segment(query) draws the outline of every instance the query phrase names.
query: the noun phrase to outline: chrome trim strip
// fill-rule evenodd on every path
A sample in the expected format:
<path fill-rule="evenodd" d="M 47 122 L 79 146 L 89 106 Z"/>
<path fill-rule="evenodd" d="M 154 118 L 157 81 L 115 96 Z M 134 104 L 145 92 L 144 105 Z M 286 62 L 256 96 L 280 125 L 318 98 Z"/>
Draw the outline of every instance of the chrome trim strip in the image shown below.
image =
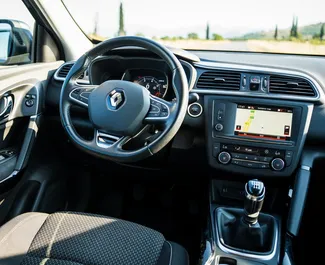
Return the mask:
<path fill-rule="evenodd" d="M 0 180 L 0 184 L 3 183 L 8 180 L 16 176 L 19 172 L 20 171 L 14 170 L 9 176 L 2 180 Z"/>
<path fill-rule="evenodd" d="M 301 78 L 305 79 L 310 82 L 313 87 L 315 91 L 316 96 L 312 97 L 300 96 L 294 96 L 279 94 L 271 94 L 255 93 L 239 91 L 227 91 L 212 89 L 200 89 L 196 88 L 192 90 L 192 92 L 204 94 L 217 95 L 230 95 L 234 96 L 257 97 L 269 98 L 284 99 L 294 100 L 313 101 L 318 101 L 324 98 L 324 92 L 322 88 L 318 82 L 311 76 L 307 74 L 298 71 L 292 70 L 270 68 L 261 66 L 251 66 L 236 64 L 213 62 L 202 62 L 194 63 L 194 66 L 198 68 L 213 70 L 227 70 L 245 72 L 250 72 L 270 75 L 271 74 L 277 74 L 295 77 Z"/>
<path fill-rule="evenodd" d="M 191 104 L 190 104 L 187 109 L 187 111 L 188 115 L 194 118 L 196 118 L 200 116 L 203 112 L 203 109 L 202 105 L 196 102 L 195 102 Z M 191 114 L 189 110 L 192 105 L 198 105 L 200 107 L 200 111 L 199 114 L 195 115 Z"/>
<path fill-rule="evenodd" d="M 97 129 L 96 131 L 96 137 L 95 135 L 96 139 L 95 139 L 97 146 L 98 146 L 102 148 L 108 148 L 114 144 L 115 143 L 111 144 L 107 144 L 101 143 L 98 141 L 98 138 L 102 136 L 108 138 L 109 138 L 116 141 L 120 140 L 120 138 L 119 137 L 104 133 L 100 132 Z"/>
<path fill-rule="evenodd" d="M 293 143 L 291 142 L 271 141 L 273 140 L 257 140 L 249 138 L 244 138 L 244 136 L 239 138 L 240 137 L 233 136 L 229 136 L 219 135 L 217 136 L 212 136 L 214 139 L 219 138 L 227 139 L 232 140 L 244 141 L 244 142 L 248 141 L 249 142 L 254 142 L 264 144 L 275 144 L 287 146 L 293 146 Z"/>
<path fill-rule="evenodd" d="M 308 166 L 302 165 L 301 168 L 303 170 L 309 171 L 312 169 Z"/>
<path fill-rule="evenodd" d="M 275 232 L 275 238 L 272 252 L 269 254 L 253 254 L 242 252 L 235 250 L 229 248 L 223 245 L 221 241 L 222 240 L 219 235 L 218 224 L 217 222 L 215 223 L 216 227 L 216 235 L 217 237 L 216 242 L 218 247 L 224 252 L 228 254 L 236 255 L 242 257 L 249 258 L 257 260 L 262 260 L 267 261 L 265 260 L 270 260 L 275 256 L 278 243 L 278 238 L 279 230 L 277 221 L 275 219 L 275 229 L 274 234 Z"/>

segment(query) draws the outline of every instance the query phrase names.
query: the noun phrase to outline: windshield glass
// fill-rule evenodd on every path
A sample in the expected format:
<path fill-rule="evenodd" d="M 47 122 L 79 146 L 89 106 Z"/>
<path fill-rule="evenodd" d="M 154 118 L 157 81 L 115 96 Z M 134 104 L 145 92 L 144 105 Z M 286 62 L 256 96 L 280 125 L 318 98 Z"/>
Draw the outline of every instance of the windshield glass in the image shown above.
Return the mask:
<path fill-rule="evenodd" d="M 132 35 L 143 36 L 154 39 L 166 45 L 185 49 L 204 50 L 219 50 L 260 52 L 306 54 L 325 55 L 325 0 L 272 0 L 268 1 L 254 0 L 229 0 L 225 1 L 209 0 L 190 1 L 186 0 L 123 0 L 93 0 L 89 1 L 71 0 L 62 0 L 75 20 L 86 34 L 92 39 L 102 40 L 123 35 Z"/>

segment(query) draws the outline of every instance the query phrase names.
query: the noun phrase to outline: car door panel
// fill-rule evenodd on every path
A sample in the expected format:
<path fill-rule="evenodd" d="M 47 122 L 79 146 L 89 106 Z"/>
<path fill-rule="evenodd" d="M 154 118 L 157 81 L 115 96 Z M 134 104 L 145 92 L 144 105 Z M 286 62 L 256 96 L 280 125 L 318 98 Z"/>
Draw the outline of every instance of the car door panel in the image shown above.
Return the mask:
<path fill-rule="evenodd" d="M 29 156 L 34 142 L 36 138 L 42 114 L 42 108 L 44 100 L 45 89 L 48 78 L 52 75 L 53 71 L 61 65 L 63 61 L 52 63 L 43 63 L 20 66 L 0 68 L 0 185 L 14 176 L 26 167 Z"/>

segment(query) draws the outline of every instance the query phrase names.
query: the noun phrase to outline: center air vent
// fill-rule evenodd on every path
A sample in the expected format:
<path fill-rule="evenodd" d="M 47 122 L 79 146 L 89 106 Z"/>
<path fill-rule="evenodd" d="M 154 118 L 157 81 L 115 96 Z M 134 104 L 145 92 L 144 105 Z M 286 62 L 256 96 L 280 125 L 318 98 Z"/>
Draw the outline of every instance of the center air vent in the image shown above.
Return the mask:
<path fill-rule="evenodd" d="M 302 78 L 285 76 L 277 75 L 270 75 L 269 93 L 271 93 L 284 94 L 302 96 L 307 96 L 311 97 L 315 96 L 315 92 L 310 82 Z"/>
<path fill-rule="evenodd" d="M 68 74 L 70 70 L 74 64 L 75 63 L 67 63 L 69 64 L 64 64 L 59 70 L 57 74 L 58 77 L 62 78 L 66 78 L 66 77 Z"/>
<path fill-rule="evenodd" d="M 214 89 L 235 90 L 239 90 L 240 88 L 241 79 L 241 75 L 240 73 L 227 71 L 218 70 L 216 71 L 207 71 L 201 74 L 201 75 L 198 80 L 197 84 L 197 88 L 204 89 Z"/>

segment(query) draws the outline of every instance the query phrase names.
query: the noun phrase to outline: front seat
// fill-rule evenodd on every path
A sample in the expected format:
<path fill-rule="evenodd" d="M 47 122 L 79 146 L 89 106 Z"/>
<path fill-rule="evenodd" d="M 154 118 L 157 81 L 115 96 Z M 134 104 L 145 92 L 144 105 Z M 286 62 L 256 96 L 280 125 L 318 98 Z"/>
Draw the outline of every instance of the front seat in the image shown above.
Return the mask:
<path fill-rule="evenodd" d="M 166 241 L 162 234 L 146 227 L 130 222 L 103 216 L 85 213 L 60 212 L 49 215 L 44 213 L 29 213 L 23 214 L 11 220 L 0 228 L 0 265 L 105 265 L 132 265 L 130 264 L 139 265 L 188 265 L 188 255 L 185 249 L 178 244 Z"/>

